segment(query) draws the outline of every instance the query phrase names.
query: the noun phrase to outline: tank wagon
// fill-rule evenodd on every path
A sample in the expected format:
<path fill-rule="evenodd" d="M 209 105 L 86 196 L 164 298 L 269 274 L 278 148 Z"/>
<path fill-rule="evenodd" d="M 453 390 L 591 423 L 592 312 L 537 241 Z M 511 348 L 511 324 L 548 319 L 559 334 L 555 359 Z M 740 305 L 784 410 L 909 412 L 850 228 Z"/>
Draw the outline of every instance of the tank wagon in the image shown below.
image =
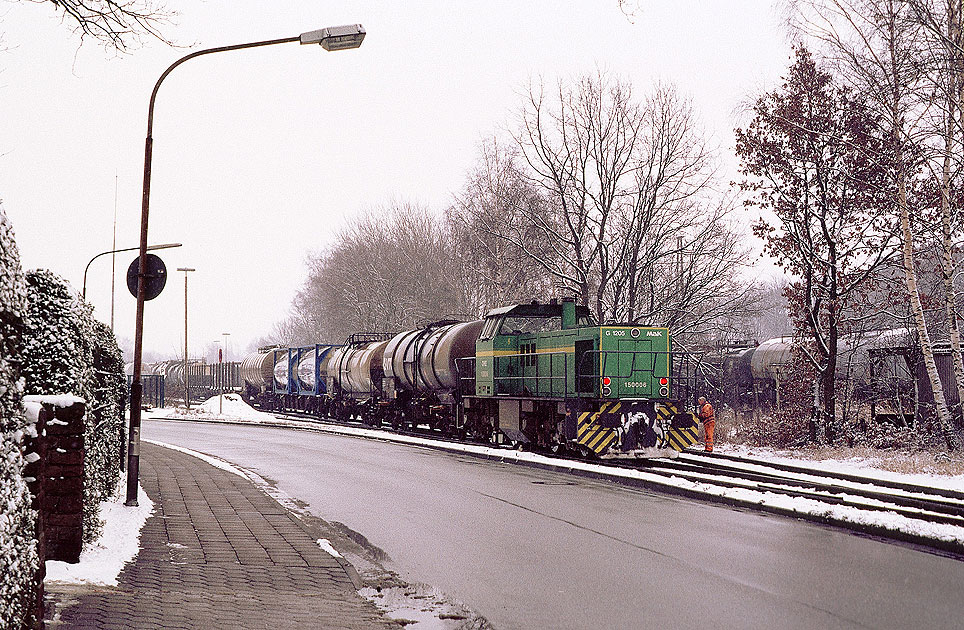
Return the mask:
<path fill-rule="evenodd" d="M 482 320 L 463 322 L 445 320 L 394 334 L 355 334 L 339 346 L 318 345 L 304 348 L 264 348 L 241 362 L 246 395 L 252 403 L 268 409 L 291 409 L 344 420 L 355 419 L 372 426 L 389 425 L 397 429 L 427 428 L 457 437 L 486 442 L 534 446 L 555 451 L 566 449 L 597 456 L 638 453 L 649 448 L 683 449 L 697 440 L 696 418 L 684 410 L 685 362 L 675 351 L 667 328 L 630 325 L 595 325 L 588 310 L 571 300 L 505 306 L 488 312 Z"/>
<path fill-rule="evenodd" d="M 776 337 L 750 347 L 737 348 L 723 355 L 720 382 L 712 387 L 721 391 L 723 402 L 731 408 L 746 411 L 756 408 L 780 408 L 780 387 L 790 376 L 794 341 L 793 337 Z M 913 383 L 912 368 L 906 358 L 916 346 L 914 331 L 904 328 L 868 331 L 860 334 L 842 335 L 838 340 L 838 356 L 836 366 L 836 376 L 839 381 L 848 383 L 860 397 L 872 400 L 880 395 L 874 391 L 882 374 L 888 374 L 892 380 L 899 381 L 904 387 Z"/>

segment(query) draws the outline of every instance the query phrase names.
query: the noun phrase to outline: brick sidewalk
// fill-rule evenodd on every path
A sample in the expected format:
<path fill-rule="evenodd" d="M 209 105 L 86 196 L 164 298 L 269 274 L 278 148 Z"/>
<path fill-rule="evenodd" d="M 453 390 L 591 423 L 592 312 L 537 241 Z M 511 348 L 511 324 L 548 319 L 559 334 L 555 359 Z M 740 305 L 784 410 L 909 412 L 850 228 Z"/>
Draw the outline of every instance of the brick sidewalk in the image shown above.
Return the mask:
<path fill-rule="evenodd" d="M 141 483 L 156 507 L 142 531 L 140 554 L 121 574 L 117 588 L 48 585 L 47 629 L 188 629 L 213 630 L 304 628 L 359 630 L 401 628 L 357 594 L 350 568 L 319 548 L 309 528 L 246 479 L 217 468 L 193 456 L 149 444 L 141 444 Z M 59 606 L 59 620 L 50 621 Z"/>

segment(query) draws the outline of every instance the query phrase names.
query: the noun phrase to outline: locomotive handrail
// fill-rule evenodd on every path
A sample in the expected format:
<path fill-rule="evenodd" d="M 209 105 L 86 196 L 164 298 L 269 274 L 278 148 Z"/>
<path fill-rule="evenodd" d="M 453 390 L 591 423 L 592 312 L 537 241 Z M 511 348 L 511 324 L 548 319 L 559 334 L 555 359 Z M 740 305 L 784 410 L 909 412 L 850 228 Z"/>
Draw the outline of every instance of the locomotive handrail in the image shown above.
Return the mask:
<path fill-rule="evenodd" d="M 455 359 L 457 379 L 459 383 L 459 393 L 462 395 L 475 394 L 476 368 L 475 370 L 476 359 L 475 355 L 470 357 L 460 357 Z M 462 365 L 468 365 L 471 364 L 471 376 L 465 376 L 470 370 L 463 370 Z"/>
<path fill-rule="evenodd" d="M 503 392 L 507 394 L 519 393 L 525 395 L 550 395 L 558 394 L 564 397 L 566 393 L 569 374 L 568 363 L 570 352 L 562 351 L 527 353 L 520 353 L 495 357 L 495 363 L 494 368 L 502 361 L 516 357 L 537 358 L 532 367 L 535 367 L 535 375 L 525 374 L 523 370 L 519 375 L 501 376 L 493 376 L 496 394 L 500 393 L 499 383 L 507 381 L 520 381 L 521 392 Z M 548 357 L 550 376 L 539 375 L 540 365 L 539 357 Z M 553 376 L 553 358 L 556 354 L 563 357 L 561 374 Z M 527 384 L 530 380 L 535 382 L 535 390 L 529 390 Z M 543 389 L 540 385 L 547 381 L 549 382 L 548 390 Z M 553 387 L 558 381 L 562 381 L 562 388 Z"/>
<path fill-rule="evenodd" d="M 559 393 L 564 395 L 569 373 L 568 366 L 570 352 L 564 351 L 555 351 L 553 352 L 527 353 L 514 353 L 494 357 L 493 371 L 497 371 L 498 366 L 507 360 L 523 357 L 549 357 L 549 370 L 552 370 L 553 357 L 559 355 L 563 357 L 563 362 L 561 374 L 548 376 L 539 374 L 541 363 L 537 360 L 534 365 L 536 371 L 535 375 L 522 373 L 516 375 L 500 376 L 493 376 L 496 395 L 517 393 L 509 391 L 502 391 L 498 384 L 508 381 L 520 381 L 520 394 L 527 389 L 526 381 L 534 381 L 537 389 L 528 391 L 532 394 L 555 394 L 553 384 L 558 381 L 562 381 L 562 387 Z M 466 391 L 474 393 L 474 387 L 468 387 L 469 384 L 474 383 L 476 379 L 474 366 L 476 362 L 476 357 L 456 358 L 456 366 L 463 395 Z M 470 376 L 463 376 L 463 369 L 460 365 L 473 365 Z M 547 390 L 539 386 L 547 380 L 550 384 Z"/>

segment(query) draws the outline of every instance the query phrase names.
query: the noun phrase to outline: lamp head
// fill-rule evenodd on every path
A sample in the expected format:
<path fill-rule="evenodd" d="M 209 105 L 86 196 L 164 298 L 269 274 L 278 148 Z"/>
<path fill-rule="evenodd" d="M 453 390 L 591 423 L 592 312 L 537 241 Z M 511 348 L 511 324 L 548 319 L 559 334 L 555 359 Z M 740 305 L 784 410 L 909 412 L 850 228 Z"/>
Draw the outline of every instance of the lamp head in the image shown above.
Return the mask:
<path fill-rule="evenodd" d="M 366 32 L 362 24 L 352 24 L 325 28 L 300 34 L 300 44 L 320 44 L 326 51 L 333 51 L 357 48 L 361 45 L 365 37 Z"/>

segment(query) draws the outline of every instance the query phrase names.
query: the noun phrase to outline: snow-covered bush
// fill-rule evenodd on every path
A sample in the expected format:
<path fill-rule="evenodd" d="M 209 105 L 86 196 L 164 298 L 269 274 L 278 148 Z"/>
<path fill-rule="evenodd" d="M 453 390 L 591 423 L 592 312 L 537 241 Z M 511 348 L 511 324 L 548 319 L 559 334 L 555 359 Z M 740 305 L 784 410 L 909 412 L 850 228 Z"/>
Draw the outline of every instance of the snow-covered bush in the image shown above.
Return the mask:
<path fill-rule="evenodd" d="M 25 322 L 22 374 L 25 380 L 25 393 L 31 395 L 49 395 L 70 394 L 83 395 L 85 383 L 89 380 L 93 361 L 92 346 L 84 320 L 79 314 L 79 304 L 67 282 L 49 270 L 33 270 L 27 272 L 28 306 Z"/>
<path fill-rule="evenodd" d="M 46 269 L 27 272 L 28 307 L 25 319 L 23 372 L 26 393 L 33 395 L 73 394 L 85 398 L 88 412 L 85 419 L 84 541 L 89 542 L 95 539 L 100 530 L 99 504 L 113 492 L 119 466 L 120 427 L 123 422 L 124 371 L 120 351 L 112 334 L 104 325 L 93 319 L 90 306 L 80 301 L 66 281 Z"/>
<path fill-rule="evenodd" d="M 109 498 L 114 491 L 118 476 L 127 390 L 123 356 L 114 335 L 108 326 L 90 317 L 89 322 L 92 329 L 93 353 L 92 373 L 83 395 L 88 399 L 88 411 L 85 423 L 86 458 L 85 465 L 87 476 L 85 484 L 92 499 L 99 503 Z"/>
<path fill-rule="evenodd" d="M 36 515 L 30 508 L 31 498 L 22 474 L 24 463 L 20 447 L 22 438 L 27 427 L 22 408 L 22 380 L 19 373 L 20 369 L 22 321 L 26 305 L 26 290 L 12 227 L 0 205 L 0 577 L 0 628 L 17 628 L 31 620 L 33 613 L 32 605 L 38 559 L 35 536 Z"/>

